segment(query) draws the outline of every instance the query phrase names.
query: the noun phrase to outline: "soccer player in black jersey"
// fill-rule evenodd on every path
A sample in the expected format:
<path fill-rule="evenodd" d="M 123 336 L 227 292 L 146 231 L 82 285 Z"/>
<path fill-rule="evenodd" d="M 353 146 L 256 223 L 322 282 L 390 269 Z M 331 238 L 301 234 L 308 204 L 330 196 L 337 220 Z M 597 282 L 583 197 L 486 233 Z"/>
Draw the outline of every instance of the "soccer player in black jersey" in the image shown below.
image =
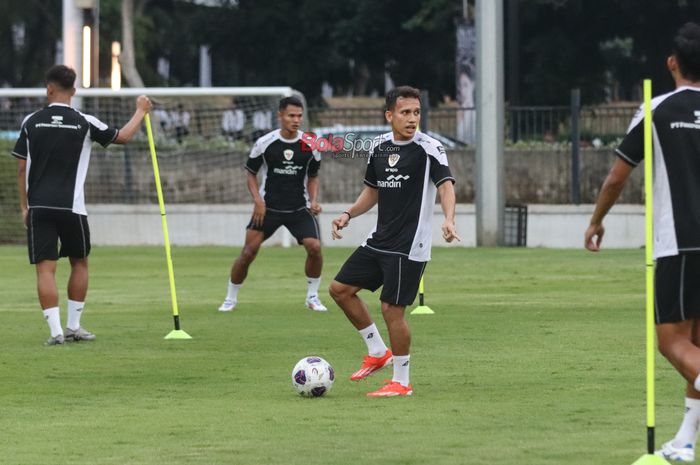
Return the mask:
<path fill-rule="evenodd" d="M 392 380 L 367 396 L 403 396 L 412 394 L 412 387 L 409 381 L 410 331 L 404 316 L 406 306 L 413 304 L 420 280 L 430 255 L 432 239 L 432 221 L 436 192 L 440 192 L 440 199 L 445 218 L 442 228 L 444 239 L 448 242 L 459 240 L 454 223 L 455 207 L 454 179 L 450 172 L 445 151 L 438 141 L 418 131 L 420 115 L 419 91 L 413 87 L 402 86 L 388 92 L 386 98 L 386 118 L 393 131 L 377 138 L 370 153 L 364 181 L 365 187 L 353 205 L 332 222 L 333 238 L 341 238 L 340 230 L 348 226 L 352 219 L 370 210 L 375 205 L 379 206 L 377 224 L 366 240 L 347 260 L 330 286 L 330 294 L 359 332 L 367 346 L 368 352 L 360 369 L 351 376 L 352 381 L 363 379 L 393 362 L 394 373 Z M 383 286 L 380 298 L 382 315 L 387 325 L 392 349 L 387 348 L 364 303 L 356 294 L 362 289 L 375 290 Z"/>
<path fill-rule="evenodd" d="M 247 275 L 249 266 L 254 260 L 262 243 L 281 226 L 285 226 L 301 245 L 305 247 L 307 254 L 305 269 L 307 284 L 306 306 L 313 311 L 327 311 L 318 296 L 322 266 L 322 258 L 319 229 L 315 215 L 322 211 L 317 201 L 319 182 L 320 153 L 314 150 L 302 140 L 300 128 L 303 116 L 303 104 L 297 97 L 287 97 L 280 100 L 278 116 L 281 128 L 263 135 L 255 142 L 245 167 L 247 171 L 247 185 L 254 202 L 252 218 L 247 228 L 244 248 L 232 266 L 227 295 L 218 311 L 229 312 L 235 308 L 239 290 Z M 258 184 L 257 173 L 262 173 L 262 184 Z"/>
<path fill-rule="evenodd" d="M 18 139 L 12 153 L 18 160 L 18 179 L 21 211 L 27 231 L 30 264 L 36 264 L 39 301 L 51 333 L 47 345 L 63 344 L 64 340 L 92 340 L 96 337 L 80 325 L 88 284 L 88 255 L 91 247 L 83 187 L 88 168 L 92 141 L 96 141 L 105 147 L 112 143 L 125 144 L 132 138 L 139 128 L 144 115 L 153 107 L 147 96 L 138 96 L 136 103 L 136 111 L 128 122 L 120 129 L 110 127 L 93 116 L 82 113 L 70 106 L 76 75 L 74 70 L 63 65 L 55 65 L 46 72 L 48 106 L 29 115 L 23 121 Z M 58 257 L 69 257 L 71 272 L 68 284 L 68 305 L 66 329 L 64 334 L 60 320 L 58 294 L 55 278 Z M 58 250 L 58 240 L 62 246 Z"/>
<path fill-rule="evenodd" d="M 690 462 L 694 460 L 694 449 L 700 424 L 700 77 L 700 25 L 688 23 L 680 28 L 673 41 L 672 52 L 667 61 L 667 66 L 675 82 L 675 91 L 654 98 L 651 103 L 654 151 L 654 167 L 653 186 L 654 208 L 653 214 L 655 273 L 655 306 L 656 332 L 660 351 L 686 380 L 685 416 L 674 439 L 664 444 L 656 454 L 675 461 Z M 603 219 L 615 202 L 635 166 L 642 162 L 644 154 L 643 129 L 644 111 L 641 107 L 629 126 L 628 133 L 616 151 L 617 158 L 601 189 L 595 209 L 585 234 L 585 248 L 598 252 L 604 234 Z"/>

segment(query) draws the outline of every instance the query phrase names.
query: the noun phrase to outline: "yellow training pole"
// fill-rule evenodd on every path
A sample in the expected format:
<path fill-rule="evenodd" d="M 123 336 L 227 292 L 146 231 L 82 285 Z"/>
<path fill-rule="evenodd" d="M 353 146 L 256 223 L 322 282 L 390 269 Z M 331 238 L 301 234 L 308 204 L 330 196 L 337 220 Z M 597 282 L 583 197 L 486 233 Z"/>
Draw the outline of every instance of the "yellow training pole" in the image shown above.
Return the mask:
<path fill-rule="evenodd" d="M 165 339 L 192 339 L 185 331 L 180 329 L 179 316 L 176 293 L 174 276 L 169 239 L 166 216 L 158 166 L 152 129 L 150 119 L 150 115 L 146 113 L 145 118 L 148 140 L 153 167 L 162 223 L 164 238 L 172 304 L 172 311 L 175 329 L 165 336 Z"/>
<path fill-rule="evenodd" d="M 644 83 L 644 163 L 645 197 L 646 243 L 645 247 L 646 279 L 646 370 L 647 436 L 647 454 L 638 459 L 633 465 L 669 464 L 661 457 L 654 455 L 655 443 L 654 435 L 655 421 L 655 387 L 654 383 L 655 373 L 654 361 L 655 353 L 654 288 L 653 231 L 653 163 L 652 131 L 651 92 L 651 81 L 647 79 Z"/>

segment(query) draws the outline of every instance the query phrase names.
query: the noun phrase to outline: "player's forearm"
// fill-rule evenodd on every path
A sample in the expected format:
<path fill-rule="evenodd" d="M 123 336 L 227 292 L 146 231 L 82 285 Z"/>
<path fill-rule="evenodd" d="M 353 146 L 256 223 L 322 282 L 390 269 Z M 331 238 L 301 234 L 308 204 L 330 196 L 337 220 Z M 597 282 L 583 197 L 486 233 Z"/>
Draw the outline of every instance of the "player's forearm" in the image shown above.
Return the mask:
<path fill-rule="evenodd" d="M 19 201 L 19 205 L 21 210 L 27 210 L 26 181 L 26 160 L 19 160 L 18 165 L 18 185 Z"/>
<path fill-rule="evenodd" d="M 601 188 L 592 217 L 589 224 L 602 224 L 604 218 L 617 200 L 628 179 L 633 167 L 618 159 L 613 166 L 610 172 L 606 178 Z"/>
<path fill-rule="evenodd" d="M 365 186 L 355 202 L 346 212 L 353 218 L 365 213 L 377 204 L 378 198 L 378 190 L 367 186 Z"/>
<path fill-rule="evenodd" d="M 438 187 L 438 191 L 440 195 L 440 201 L 443 212 L 446 219 L 455 222 L 455 213 L 456 197 L 453 184 L 449 181 L 446 181 Z"/>
<path fill-rule="evenodd" d="M 308 179 L 307 188 L 309 195 L 309 202 L 316 202 L 317 197 L 319 189 L 320 182 L 318 176 L 315 176 Z"/>
<path fill-rule="evenodd" d="M 137 109 L 129 121 L 120 129 L 117 137 L 114 141 L 115 144 L 125 144 L 129 142 L 133 137 L 139 129 L 144 118 L 146 112 L 141 109 Z"/>
<path fill-rule="evenodd" d="M 257 176 L 247 171 L 247 187 L 255 203 L 264 203 L 264 201 L 260 195 L 259 190 L 259 185 L 257 180 Z"/>

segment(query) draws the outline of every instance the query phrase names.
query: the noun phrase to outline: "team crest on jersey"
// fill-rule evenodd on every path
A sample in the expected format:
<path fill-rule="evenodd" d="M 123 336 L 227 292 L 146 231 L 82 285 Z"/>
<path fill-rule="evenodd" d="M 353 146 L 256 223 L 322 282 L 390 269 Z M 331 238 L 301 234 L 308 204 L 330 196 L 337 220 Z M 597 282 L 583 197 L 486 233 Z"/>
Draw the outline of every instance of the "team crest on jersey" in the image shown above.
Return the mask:
<path fill-rule="evenodd" d="M 287 149 L 283 151 L 283 154 L 285 159 L 288 161 L 292 159 L 294 154 L 293 150 Z"/>
<path fill-rule="evenodd" d="M 388 158 L 388 163 L 390 167 L 394 167 L 398 162 L 400 158 L 400 155 L 398 154 L 390 154 Z"/>

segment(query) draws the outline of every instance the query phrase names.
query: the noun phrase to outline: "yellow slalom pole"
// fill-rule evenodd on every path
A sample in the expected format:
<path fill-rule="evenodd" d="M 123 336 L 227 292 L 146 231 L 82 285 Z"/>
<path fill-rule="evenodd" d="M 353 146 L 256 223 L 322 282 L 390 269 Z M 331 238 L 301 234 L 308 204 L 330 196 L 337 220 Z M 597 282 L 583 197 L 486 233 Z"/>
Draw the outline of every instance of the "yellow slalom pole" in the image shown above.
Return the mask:
<path fill-rule="evenodd" d="M 638 459 L 633 465 L 640 465 L 669 464 L 661 457 L 654 455 L 655 443 L 654 433 L 655 427 L 655 368 L 654 364 L 655 348 L 654 294 L 653 228 L 653 150 L 652 141 L 651 80 L 646 79 L 643 84 L 644 98 L 644 166 L 646 238 L 645 250 L 646 278 L 646 310 L 645 314 L 646 328 L 646 393 L 647 415 L 647 454 Z"/>
<path fill-rule="evenodd" d="M 165 339 L 192 339 L 185 331 L 180 329 L 179 315 L 175 285 L 174 275 L 167 223 L 159 171 L 152 129 L 150 119 L 150 115 L 146 113 L 145 118 L 148 140 L 152 162 L 161 217 L 164 237 L 167 264 L 171 295 L 172 309 L 175 329 L 165 336 Z"/>

